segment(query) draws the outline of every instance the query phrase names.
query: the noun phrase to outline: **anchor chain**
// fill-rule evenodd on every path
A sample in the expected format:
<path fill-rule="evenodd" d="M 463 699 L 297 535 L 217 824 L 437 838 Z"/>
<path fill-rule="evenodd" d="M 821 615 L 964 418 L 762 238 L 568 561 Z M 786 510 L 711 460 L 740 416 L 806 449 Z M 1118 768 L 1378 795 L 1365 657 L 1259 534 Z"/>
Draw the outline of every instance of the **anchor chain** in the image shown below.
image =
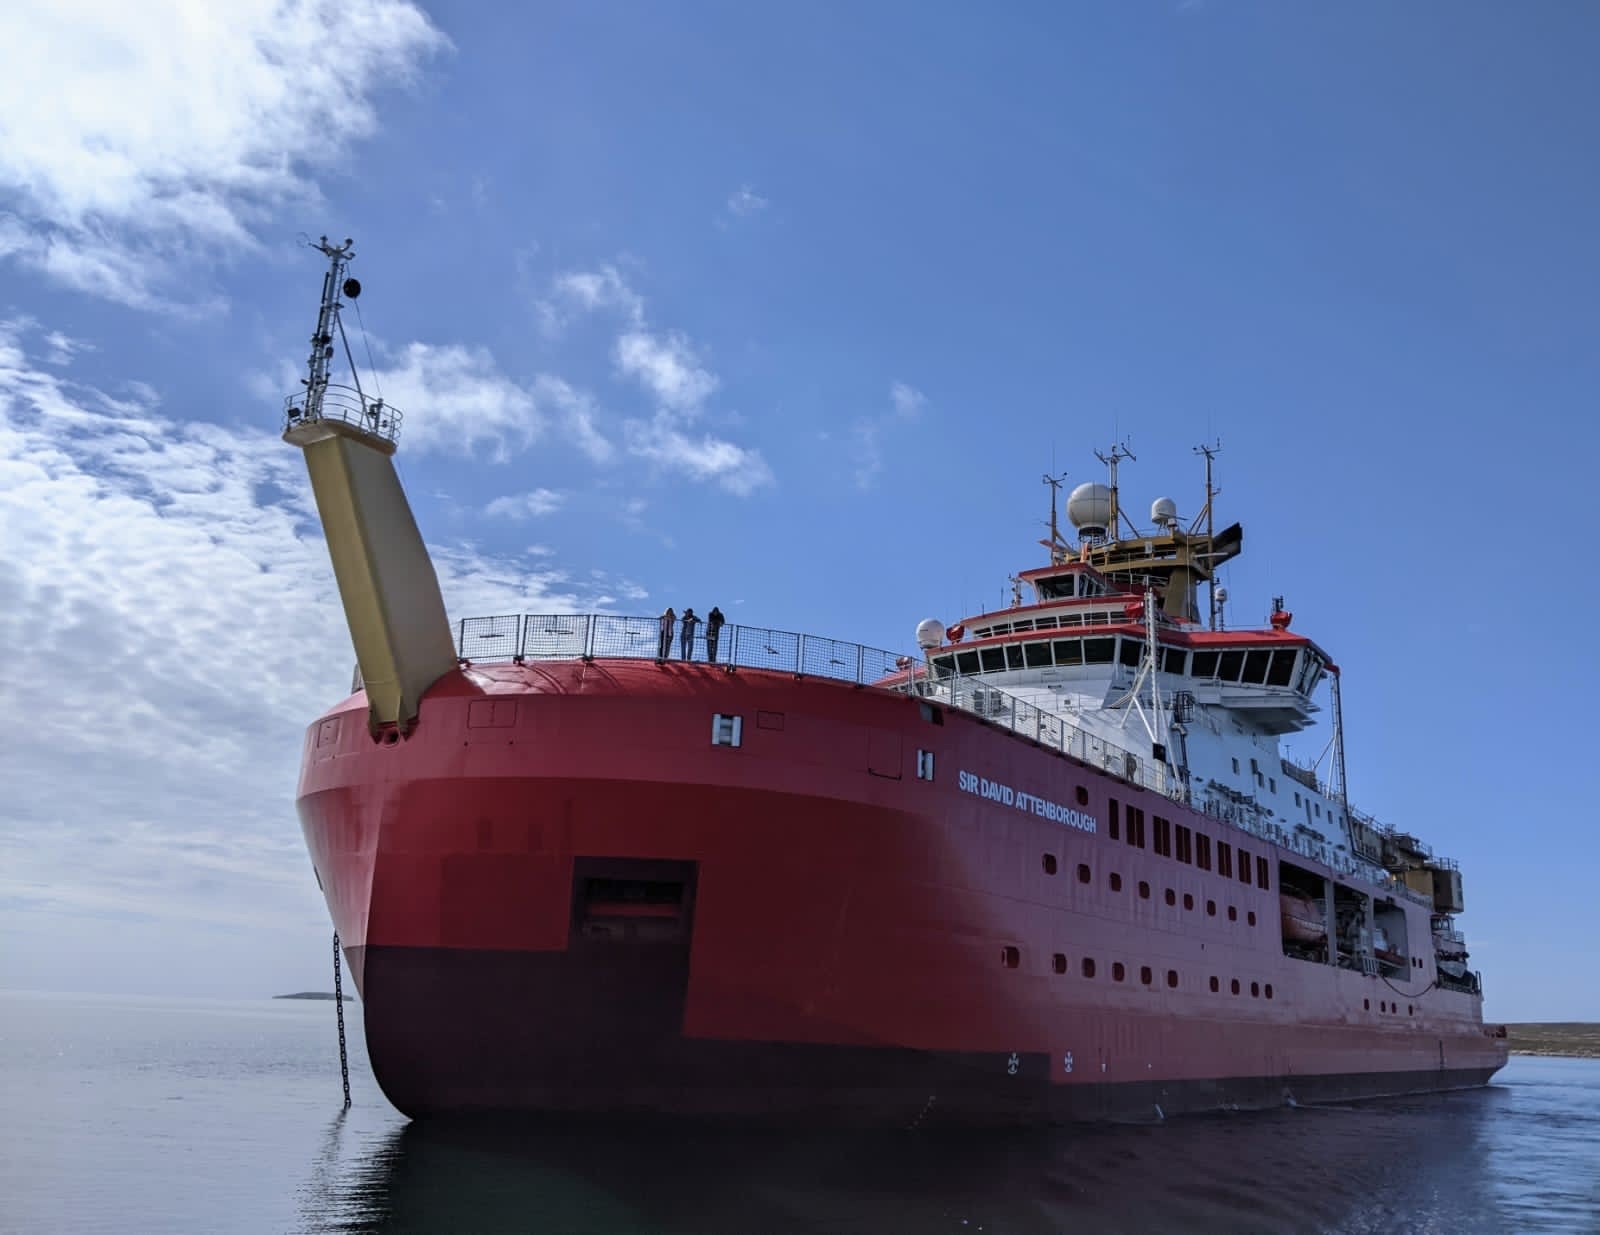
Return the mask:
<path fill-rule="evenodd" d="M 344 1106 L 347 1110 L 351 1105 L 351 1100 L 346 1037 L 342 993 L 340 934 L 335 931 L 333 935 L 334 978 L 341 1074 L 343 1088 Z"/>

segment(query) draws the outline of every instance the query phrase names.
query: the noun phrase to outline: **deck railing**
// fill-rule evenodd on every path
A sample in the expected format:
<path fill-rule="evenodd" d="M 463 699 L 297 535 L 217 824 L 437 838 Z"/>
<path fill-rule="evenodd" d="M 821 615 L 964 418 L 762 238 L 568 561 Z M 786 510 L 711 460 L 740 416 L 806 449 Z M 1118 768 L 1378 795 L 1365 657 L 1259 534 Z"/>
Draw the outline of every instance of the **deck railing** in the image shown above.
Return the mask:
<path fill-rule="evenodd" d="M 659 618 L 595 614 L 526 614 L 461 619 L 457 629 L 458 654 L 464 662 L 483 663 L 586 659 L 635 659 L 707 663 L 728 667 L 768 670 L 828 679 L 920 697 L 963 711 L 1102 770 L 1126 782 L 1193 806 L 1217 821 L 1351 875 L 1371 876 L 1371 868 L 1264 818 L 1253 800 L 1230 803 L 1192 801 L 1187 782 L 1171 775 L 1165 765 L 1143 757 L 977 676 L 942 673 L 930 678 L 921 657 L 818 636 L 761 627 L 723 624 L 713 644 L 703 619 L 695 624 L 686 648 L 681 620 L 673 624 L 667 643 Z M 1432 904 L 1398 883 L 1395 891 L 1419 903 Z M 351 690 L 361 689 L 358 667 Z"/>

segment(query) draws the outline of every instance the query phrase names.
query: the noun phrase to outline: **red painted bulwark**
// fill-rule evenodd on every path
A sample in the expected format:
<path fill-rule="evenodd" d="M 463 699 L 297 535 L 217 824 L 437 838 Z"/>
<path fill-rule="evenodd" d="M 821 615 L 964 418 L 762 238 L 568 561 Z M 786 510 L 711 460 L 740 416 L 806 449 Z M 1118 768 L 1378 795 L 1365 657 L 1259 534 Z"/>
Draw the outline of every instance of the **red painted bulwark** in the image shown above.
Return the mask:
<path fill-rule="evenodd" d="M 364 697 L 354 696 L 308 728 L 298 803 L 307 843 L 360 986 L 374 1070 L 392 1101 L 409 1114 L 468 1109 L 684 1113 L 905 1122 L 1096 1117 L 1378 1094 L 1480 1083 L 1505 1062 L 1505 1043 L 1484 1030 L 1479 997 L 1433 987 L 1431 968 L 1397 984 L 1282 955 L 1278 892 L 1182 864 L 1106 835 L 1109 798 L 1273 859 L 1265 842 L 967 716 L 877 690 L 777 673 L 647 661 L 570 662 L 464 670 L 434 685 L 411 736 L 385 746 L 368 738 Z M 739 747 L 712 744 L 715 713 L 744 717 Z M 1067 825 L 1033 798 L 1091 815 L 1094 831 Z M 964 773 L 1015 791 L 1011 802 L 966 790 Z M 1430 939 L 1426 910 L 1406 903 L 1410 938 Z M 919 750 L 935 754 L 933 780 L 916 776 Z"/>

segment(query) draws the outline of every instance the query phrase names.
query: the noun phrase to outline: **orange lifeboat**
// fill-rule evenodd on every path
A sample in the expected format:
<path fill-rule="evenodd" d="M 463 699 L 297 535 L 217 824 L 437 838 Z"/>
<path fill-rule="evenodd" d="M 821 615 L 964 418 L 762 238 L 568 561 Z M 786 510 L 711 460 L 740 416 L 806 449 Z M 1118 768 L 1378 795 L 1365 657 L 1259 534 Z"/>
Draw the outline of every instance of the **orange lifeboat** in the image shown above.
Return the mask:
<path fill-rule="evenodd" d="M 1307 944 L 1320 944 L 1326 941 L 1326 930 L 1322 913 L 1311 898 L 1292 891 L 1280 891 L 1280 909 L 1284 939 Z"/>

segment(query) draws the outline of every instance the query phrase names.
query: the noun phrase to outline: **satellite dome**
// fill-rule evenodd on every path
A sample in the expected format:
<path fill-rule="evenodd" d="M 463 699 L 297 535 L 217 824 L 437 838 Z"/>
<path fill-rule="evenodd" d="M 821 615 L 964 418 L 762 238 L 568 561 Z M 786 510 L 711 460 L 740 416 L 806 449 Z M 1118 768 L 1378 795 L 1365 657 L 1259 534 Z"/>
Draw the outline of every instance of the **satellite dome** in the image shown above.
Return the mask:
<path fill-rule="evenodd" d="M 1096 532 L 1103 533 L 1108 530 L 1111 516 L 1111 490 L 1107 485 L 1091 482 L 1076 486 L 1069 496 L 1067 504 L 1067 515 L 1072 524 L 1081 532 Z"/>
<path fill-rule="evenodd" d="M 1171 497 L 1160 497 L 1153 502 L 1151 510 L 1151 520 L 1158 527 L 1167 527 L 1177 523 L 1177 504 Z"/>
<path fill-rule="evenodd" d="M 945 627 L 938 619 L 928 618 L 919 622 L 916 628 L 915 635 L 918 645 L 925 650 L 930 650 L 941 646 L 945 637 Z"/>

